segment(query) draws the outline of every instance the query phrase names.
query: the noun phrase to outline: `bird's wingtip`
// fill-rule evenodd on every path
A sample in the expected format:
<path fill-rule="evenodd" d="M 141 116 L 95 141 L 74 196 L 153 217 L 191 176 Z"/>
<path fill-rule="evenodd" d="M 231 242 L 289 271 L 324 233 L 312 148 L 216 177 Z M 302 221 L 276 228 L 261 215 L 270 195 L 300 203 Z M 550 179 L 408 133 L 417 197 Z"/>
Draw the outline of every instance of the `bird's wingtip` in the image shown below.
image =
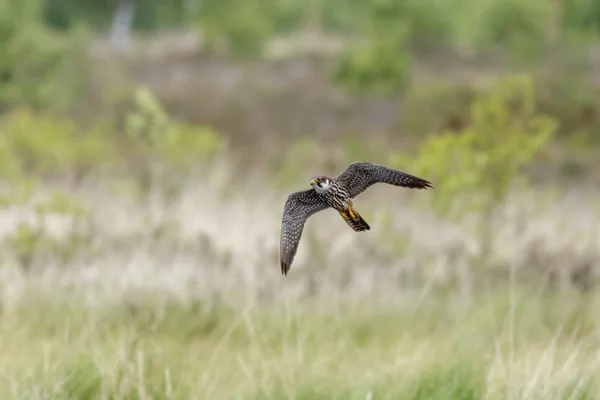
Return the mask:
<path fill-rule="evenodd" d="M 287 276 L 287 274 L 289 270 L 289 264 L 288 264 L 283 261 L 281 261 L 281 269 L 282 275 Z"/>
<path fill-rule="evenodd" d="M 421 183 L 420 189 L 429 189 L 429 188 L 433 189 L 434 187 L 432 183 L 433 182 L 427 181 L 429 180 L 422 179 L 420 183 Z"/>

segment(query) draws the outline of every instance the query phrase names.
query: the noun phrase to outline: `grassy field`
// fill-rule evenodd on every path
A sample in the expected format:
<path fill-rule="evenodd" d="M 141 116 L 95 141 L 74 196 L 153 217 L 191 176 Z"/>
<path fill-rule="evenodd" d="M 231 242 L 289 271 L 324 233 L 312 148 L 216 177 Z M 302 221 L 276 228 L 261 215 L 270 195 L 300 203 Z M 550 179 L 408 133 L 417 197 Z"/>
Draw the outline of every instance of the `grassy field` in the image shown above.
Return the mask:
<path fill-rule="evenodd" d="M 46 52 L 45 31 L 23 35 L 9 17 L 8 47 L 0 140 L 0 399 L 296 399 L 301 400 L 600 399 L 600 293 L 599 154 L 600 107 L 597 47 L 591 32 L 593 2 L 540 2 L 522 8 L 514 2 L 483 1 L 465 17 L 453 18 L 454 6 L 440 13 L 435 2 L 406 2 L 407 10 L 374 10 L 372 24 L 381 35 L 377 53 L 358 53 L 346 81 L 367 84 L 381 77 L 405 76 L 411 84 L 392 95 L 345 91 L 339 81 L 338 56 L 359 42 L 325 32 L 273 39 L 261 60 L 243 60 L 199 50 L 200 36 L 176 33 L 134 39 L 132 51 L 114 58 L 105 39 L 65 46 L 74 51 L 73 59 Z M 308 188 L 311 174 L 338 175 L 350 161 L 395 162 L 398 168 L 434 181 L 434 190 L 415 192 L 378 184 L 355 200 L 356 208 L 373 229 L 360 235 L 350 230 L 335 211 L 325 211 L 308 220 L 297 256 L 287 278 L 281 275 L 279 261 L 280 218 L 288 192 Z M 503 102 L 505 90 L 488 102 L 480 98 L 505 73 L 528 70 L 537 89 L 535 98 Z M 420 142 L 450 129 L 461 141 L 431 143 L 441 152 L 423 158 L 432 170 L 398 156 L 416 154 Z M 446 201 L 445 206 L 474 211 L 454 220 L 423 205 L 433 196 Z M 554 138 L 534 134 L 542 123 L 531 115 L 534 103 L 538 112 L 552 116 L 558 127 Z M 406 47 L 396 24 L 385 22 L 394 12 L 413 33 L 414 44 Z M 263 15 L 250 9 L 239 29 L 258 29 Z M 505 191 L 522 174 L 531 175 L 532 184 Z M 466 202 L 490 198 L 491 208 Z M 568 20 L 561 29 L 562 3 Z M 400 48 L 399 59 L 380 56 L 393 53 Z M 380 87 L 397 85 L 394 78 Z"/>
<path fill-rule="evenodd" d="M 595 399 L 600 398 L 598 337 L 600 297 L 593 291 L 556 290 L 548 283 L 551 270 L 563 267 L 568 281 L 578 265 L 598 259 L 592 233 L 595 208 L 581 192 L 562 196 L 542 208 L 541 195 L 514 195 L 504 208 L 494 253 L 504 261 L 491 275 L 493 285 L 477 287 L 469 301 L 462 297 L 455 277 L 479 273 L 467 256 L 474 239 L 447 222 L 405 205 L 409 194 L 389 187 L 376 188 L 355 202 L 374 228 L 364 236 L 350 231 L 334 212 L 309 221 L 296 262 L 286 279 L 280 275 L 278 260 L 279 227 L 285 192 L 267 188 L 257 180 L 248 180 L 234 196 L 221 196 L 222 179 L 206 173 L 188 180 L 168 203 L 152 192 L 142 199 L 115 194 L 96 182 L 67 189 L 91 211 L 91 218 L 81 227 L 64 217 L 46 216 L 45 233 L 72 243 L 67 234 L 76 227 L 94 248 L 66 258 L 58 250 L 32 248 L 26 269 L 14 246 L 4 246 L 0 285 L 1 302 L 0 337 L 0 398 L 20 399 Z M 2 209 L 0 218 L 5 239 L 22 223 L 33 224 L 28 207 Z"/>
<path fill-rule="evenodd" d="M 509 291 L 478 297 L 476 305 L 464 308 L 450 300 L 437 298 L 420 305 L 378 304 L 363 300 L 360 304 L 331 307 L 321 301 L 261 306 L 250 303 L 245 308 L 235 309 L 194 301 L 169 298 L 153 293 L 134 295 L 128 303 L 86 308 L 85 294 L 46 295 L 30 294 L 28 300 L 3 315 L 1 331 L 3 350 L 0 359 L 2 398 L 115 399 L 431 399 L 596 399 L 599 395 L 596 378 L 600 372 L 596 306 L 576 298 L 537 296 Z"/>

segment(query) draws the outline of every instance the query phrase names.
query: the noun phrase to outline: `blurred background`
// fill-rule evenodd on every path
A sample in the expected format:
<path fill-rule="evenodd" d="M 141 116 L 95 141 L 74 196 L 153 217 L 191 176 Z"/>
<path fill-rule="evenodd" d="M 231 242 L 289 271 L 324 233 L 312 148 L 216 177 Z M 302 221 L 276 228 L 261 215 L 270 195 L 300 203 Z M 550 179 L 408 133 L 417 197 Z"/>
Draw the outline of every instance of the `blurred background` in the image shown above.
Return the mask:
<path fill-rule="evenodd" d="M 0 0 L 0 272 L 1 392 L 3 398 L 152 399 L 392 399 L 599 398 L 600 355 L 598 351 L 600 259 L 600 1 L 587 0 Z M 324 211 L 308 220 L 296 258 L 287 278 L 279 272 L 279 235 L 284 202 L 291 191 L 308 189 L 312 175 L 338 176 L 354 160 L 382 164 L 432 181 L 435 189 L 421 192 L 377 184 L 354 202 L 372 228 L 368 233 L 353 233 L 336 212 Z"/>

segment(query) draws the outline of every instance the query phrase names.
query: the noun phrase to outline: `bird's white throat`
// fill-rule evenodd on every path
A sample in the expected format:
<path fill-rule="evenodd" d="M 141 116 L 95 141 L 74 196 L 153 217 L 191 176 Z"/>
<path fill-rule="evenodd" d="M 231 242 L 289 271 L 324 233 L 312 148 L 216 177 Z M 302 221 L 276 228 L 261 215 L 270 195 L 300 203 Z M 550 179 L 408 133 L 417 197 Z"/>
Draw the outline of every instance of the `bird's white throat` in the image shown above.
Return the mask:
<path fill-rule="evenodd" d="M 312 185 L 315 190 L 319 193 L 322 193 L 327 191 L 330 189 L 330 185 L 329 183 L 325 181 L 321 181 L 320 183 L 313 183 Z"/>

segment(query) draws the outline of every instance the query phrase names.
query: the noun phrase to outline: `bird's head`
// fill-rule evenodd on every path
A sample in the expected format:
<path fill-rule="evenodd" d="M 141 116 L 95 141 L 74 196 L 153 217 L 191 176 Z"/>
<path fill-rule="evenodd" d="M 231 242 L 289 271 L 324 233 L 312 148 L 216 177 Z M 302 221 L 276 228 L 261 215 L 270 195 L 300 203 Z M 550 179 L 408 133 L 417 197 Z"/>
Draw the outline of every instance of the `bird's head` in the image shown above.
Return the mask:
<path fill-rule="evenodd" d="M 331 180 L 328 178 L 324 176 L 318 176 L 313 178 L 310 182 L 311 186 L 318 192 L 323 192 L 328 191 L 331 185 Z"/>

